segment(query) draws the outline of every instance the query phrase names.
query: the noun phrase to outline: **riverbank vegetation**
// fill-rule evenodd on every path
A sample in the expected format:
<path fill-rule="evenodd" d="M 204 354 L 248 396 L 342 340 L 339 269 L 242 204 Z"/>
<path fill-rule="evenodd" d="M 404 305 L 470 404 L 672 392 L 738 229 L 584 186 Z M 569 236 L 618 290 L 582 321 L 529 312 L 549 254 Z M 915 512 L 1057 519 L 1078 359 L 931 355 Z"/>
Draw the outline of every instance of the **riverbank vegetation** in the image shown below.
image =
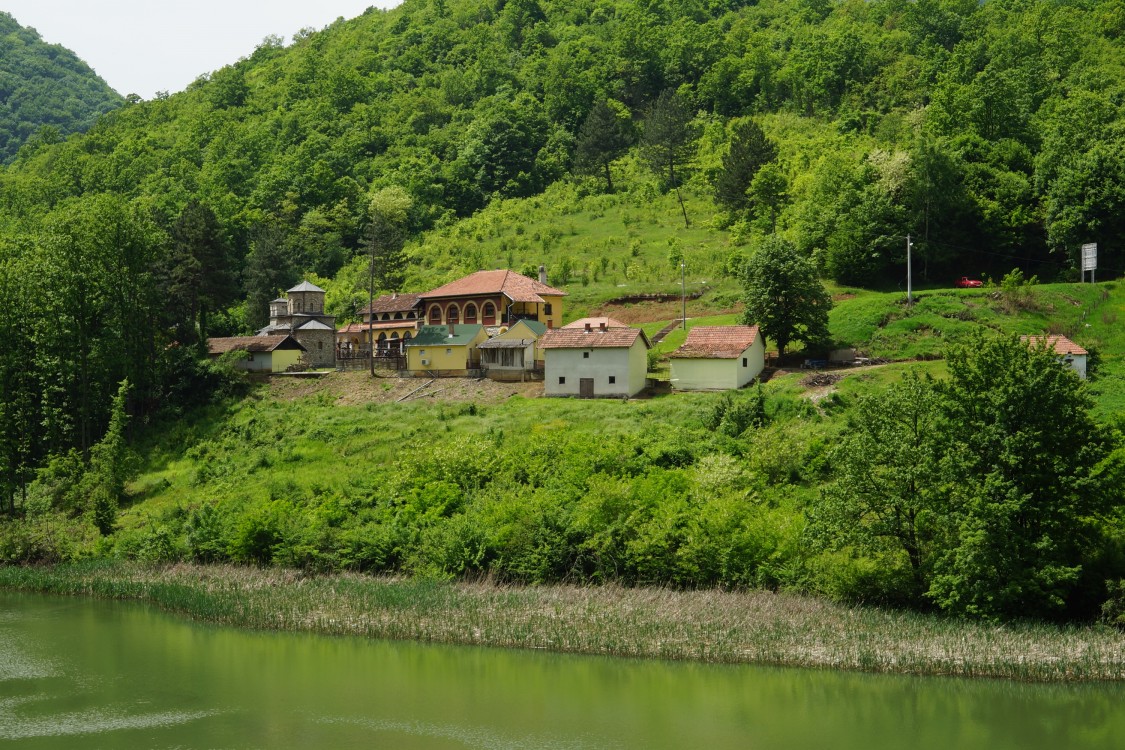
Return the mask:
<path fill-rule="evenodd" d="M 908 361 L 840 373 L 832 385 L 804 385 L 804 373 L 779 374 L 762 386 L 727 394 L 674 394 L 625 402 L 540 399 L 524 385 L 494 385 L 487 399 L 478 391 L 402 400 L 417 386 L 406 380 L 339 373 L 318 385 L 289 386 L 283 378 L 250 393 L 154 426 L 137 446 L 144 465 L 128 489 L 110 535 L 99 535 L 81 489 L 82 462 L 55 462 L 30 485 L 26 511 L 0 533 L 0 556 L 11 562 L 62 561 L 100 556 L 153 562 L 230 562 L 325 572 L 395 573 L 445 580 L 485 576 L 509 584 L 567 583 L 795 591 L 847 602 L 943 611 L 996 621 L 1035 617 L 1059 621 L 1113 620 L 1122 606 L 1113 584 L 1125 575 L 1125 528 L 1121 514 L 1121 438 L 1113 420 L 1097 421 L 1094 396 L 1054 358 L 979 324 L 957 336 L 947 360 Z M 893 296 L 867 293 L 839 303 L 833 335 L 856 326 L 874 310 L 888 319 L 878 330 L 911 320 Z M 971 304 L 1002 330 L 1022 323 L 986 291 L 971 297 L 959 292 L 918 301 L 919 317 L 944 320 L 933 311 Z M 1041 303 L 1072 292 L 1114 307 L 1116 290 L 1059 286 L 1031 292 Z M 1092 335 L 1115 336 L 1112 324 L 1089 315 Z M 1108 376 L 1101 381 L 1114 401 L 1120 382 Z"/>
<path fill-rule="evenodd" d="M 1119 332 L 1121 253 L 1121 12 L 1115 2 L 711 3 L 409 0 L 399 8 L 264 42 L 250 57 L 198 80 L 183 93 L 125 105 L 81 137 L 29 145 L 0 178 L 0 358 L 0 559 L 17 563 L 105 558 L 223 563 L 533 584 L 557 583 L 799 591 L 829 598 L 991 619 L 1118 620 L 1125 566 L 1120 420 L 1125 404 L 1125 336 Z M 277 384 L 249 391 L 231 371 L 200 357 L 207 336 L 250 331 L 276 294 L 304 275 L 327 289 L 328 310 L 348 319 L 366 299 L 373 207 L 390 194 L 404 210 L 403 291 L 420 291 L 479 268 L 548 269 L 551 283 L 567 289 L 567 316 L 611 312 L 659 328 L 677 313 L 615 303 L 638 293 L 676 291 L 685 262 L 695 322 L 735 322 L 750 261 L 769 245 L 792 247 L 830 285 L 829 344 L 900 362 L 819 385 L 781 373 L 760 388 L 732 394 L 679 394 L 621 403 L 457 399 L 416 401 L 331 396 L 337 382 L 365 392 L 399 385 L 340 374 L 300 397 L 279 398 Z M 933 463 L 924 490 L 882 499 L 857 492 L 855 479 L 880 475 L 901 489 L 907 453 L 859 451 L 871 405 L 902 398 L 903 381 L 919 386 L 932 430 L 913 448 Z M 1082 387 L 1050 356 L 1015 345 L 1012 334 L 1065 333 L 1092 351 L 1092 383 Z M 1079 245 L 1099 241 L 1101 284 L 1075 285 Z M 913 238 L 917 302 L 905 305 L 901 287 L 908 236 Z M 944 290 L 951 278 L 980 273 L 996 282 L 976 290 Z"/>
<path fill-rule="evenodd" d="M 281 569 L 190 565 L 156 566 L 103 562 L 42 568 L 0 567 L 0 586 L 10 589 L 139 601 L 197 621 L 238 627 L 617 656 L 856 670 L 871 672 L 1011 679 L 1029 681 L 1125 680 L 1125 635 L 1110 628 L 1061 628 L 1037 624 L 988 625 L 868 607 L 852 607 L 793 594 L 770 592 L 677 591 L 661 588 L 551 586 L 515 587 L 489 582 L 446 583 L 427 580 L 345 575 L 317 576 Z"/>

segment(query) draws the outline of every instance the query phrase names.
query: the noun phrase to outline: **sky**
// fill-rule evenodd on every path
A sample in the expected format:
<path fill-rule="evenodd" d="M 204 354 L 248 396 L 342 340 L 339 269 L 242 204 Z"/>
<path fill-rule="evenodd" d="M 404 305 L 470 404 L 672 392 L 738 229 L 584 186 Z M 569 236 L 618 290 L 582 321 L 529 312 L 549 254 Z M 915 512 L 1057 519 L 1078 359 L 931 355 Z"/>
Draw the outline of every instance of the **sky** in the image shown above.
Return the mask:
<path fill-rule="evenodd" d="M 158 91 L 179 92 L 198 77 L 249 56 L 267 35 L 277 35 L 290 44 L 293 34 L 305 27 L 321 29 L 342 16 L 349 19 L 360 15 L 370 6 L 385 8 L 397 6 L 401 0 L 193 0 L 189 2 L 158 0 L 0 0 L 0 9 L 12 15 L 21 26 L 34 28 L 47 43 L 58 44 L 71 50 L 93 68 L 114 90 L 123 95 L 134 93 L 148 100 Z"/>

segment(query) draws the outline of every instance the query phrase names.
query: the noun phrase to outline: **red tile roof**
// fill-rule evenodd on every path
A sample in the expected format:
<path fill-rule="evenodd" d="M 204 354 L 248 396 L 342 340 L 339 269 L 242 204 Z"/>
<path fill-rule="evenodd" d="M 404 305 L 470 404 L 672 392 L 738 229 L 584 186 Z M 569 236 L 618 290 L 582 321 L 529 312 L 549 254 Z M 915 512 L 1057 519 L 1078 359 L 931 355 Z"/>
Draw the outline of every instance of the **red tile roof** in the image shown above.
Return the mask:
<path fill-rule="evenodd" d="M 231 337 L 220 337 L 208 339 L 208 354 L 221 354 L 236 350 L 251 352 L 271 352 L 277 349 L 306 349 L 290 335 L 276 335 L 274 336 Z"/>
<path fill-rule="evenodd" d="M 561 328 L 549 330 L 539 339 L 539 348 L 544 349 L 630 348 L 639 337 L 644 341 L 646 348 L 651 348 L 646 335 L 638 328 L 608 328 L 604 330 L 594 329 L 588 332 L 584 329 Z"/>
<path fill-rule="evenodd" d="M 353 322 L 336 330 L 338 334 L 345 334 L 364 333 L 368 331 L 369 327 L 374 331 L 391 330 L 400 330 L 404 328 L 413 329 L 417 327 L 418 320 L 412 319 L 407 320 L 377 321 L 369 325 L 367 322 Z"/>
<path fill-rule="evenodd" d="M 373 311 L 377 314 L 400 312 L 407 312 L 413 310 L 419 301 L 421 295 L 412 293 L 410 294 L 400 293 L 396 295 L 383 295 L 375 299 L 369 306 L 365 306 L 358 312 L 365 314 Z"/>
<path fill-rule="evenodd" d="M 1038 347 L 1045 341 L 1048 348 L 1052 349 L 1058 354 L 1062 356 L 1069 355 L 1088 355 L 1087 351 L 1064 336 L 1058 335 L 1051 335 L 1047 336 L 1021 336 L 1021 340 L 1026 342 L 1032 347 Z"/>
<path fill-rule="evenodd" d="M 760 334 L 758 326 L 754 325 L 750 326 L 697 326 L 690 329 L 684 344 L 668 356 L 676 358 L 720 358 L 731 359 L 739 357 L 753 344 Z"/>
<path fill-rule="evenodd" d="M 564 330 L 573 328 L 584 329 L 588 323 L 592 328 L 598 328 L 604 323 L 607 328 L 625 328 L 629 325 L 608 317 L 588 317 L 576 320 L 563 326 Z"/>
<path fill-rule="evenodd" d="M 513 301 L 520 302 L 544 302 L 541 295 L 554 296 L 566 296 L 564 292 L 509 270 L 494 270 L 477 272 L 420 295 L 421 299 L 468 296 L 481 296 L 495 294 L 503 294 Z"/>

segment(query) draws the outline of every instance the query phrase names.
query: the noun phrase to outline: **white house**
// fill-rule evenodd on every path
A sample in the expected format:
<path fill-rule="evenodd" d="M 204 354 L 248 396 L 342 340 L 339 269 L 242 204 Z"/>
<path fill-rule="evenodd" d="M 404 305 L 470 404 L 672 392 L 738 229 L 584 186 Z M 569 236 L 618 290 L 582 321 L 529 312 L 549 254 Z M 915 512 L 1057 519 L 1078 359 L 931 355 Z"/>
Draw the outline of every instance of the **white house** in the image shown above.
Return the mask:
<path fill-rule="evenodd" d="M 539 340 L 539 348 L 543 351 L 545 364 L 544 391 L 547 396 L 578 396 L 583 398 L 632 396 L 645 389 L 647 374 L 647 352 L 652 346 L 641 329 L 586 325 L 582 328 L 564 328 L 548 330 Z"/>
<path fill-rule="evenodd" d="M 678 390 L 719 390 L 738 389 L 750 383 L 764 369 L 765 355 L 764 339 L 757 326 L 697 326 L 690 329 L 684 344 L 670 355 L 672 386 Z"/>
<path fill-rule="evenodd" d="M 1049 335 L 1047 336 L 1021 336 L 1021 340 L 1025 342 L 1032 348 L 1043 346 L 1054 351 L 1064 363 L 1072 369 L 1084 380 L 1087 376 L 1087 364 L 1088 352 L 1063 335 Z"/>

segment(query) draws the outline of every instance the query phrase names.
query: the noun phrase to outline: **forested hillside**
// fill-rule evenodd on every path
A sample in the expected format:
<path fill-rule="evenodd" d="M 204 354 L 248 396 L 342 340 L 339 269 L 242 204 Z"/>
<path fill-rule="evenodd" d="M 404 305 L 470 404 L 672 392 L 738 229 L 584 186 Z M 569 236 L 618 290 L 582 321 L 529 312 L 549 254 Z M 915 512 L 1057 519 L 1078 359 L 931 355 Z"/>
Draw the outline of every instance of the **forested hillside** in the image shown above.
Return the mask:
<path fill-rule="evenodd" d="M 107 431 L 114 394 L 129 379 L 129 411 L 141 418 L 159 406 L 178 409 L 207 388 L 193 348 L 209 334 L 247 330 L 264 301 L 305 273 L 329 281 L 329 305 L 344 314 L 365 282 L 362 256 L 381 195 L 406 195 L 409 287 L 433 287 L 453 275 L 500 262 L 519 269 L 546 259 L 556 282 L 602 283 L 607 294 L 623 279 L 644 279 L 654 259 L 695 252 L 711 280 L 737 278 L 743 258 L 768 234 L 780 232 L 815 260 L 824 276 L 849 284 L 876 285 L 901 278 L 906 234 L 914 236 L 918 272 L 932 279 L 1019 266 L 1046 279 L 1075 278 L 1079 243 L 1098 241 L 1102 279 L 1125 269 L 1125 119 L 1125 6 L 1121 1 L 763 0 L 407 0 L 404 5 L 298 34 L 291 44 L 267 39 L 251 56 L 197 80 L 182 94 L 129 104 L 101 118 L 87 134 L 63 141 L 45 136 L 28 145 L 0 177 L 0 295 L 13 303 L 0 308 L 0 409 L 0 485 L 10 499 L 48 459 L 74 447 L 87 455 Z M 538 212 L 564 212 L 559 227 L 525 232 Z M 558 246 L 568 236 L 565 271 Z"/>
<path fill-rule="evenodd" d="M 33 29 L 22 27 L 10 14 L 0 11 L 0 162 L 10 161 L 25 142 L 34 137 L 38 143 L 53 143 L 72 133 L 85 131 L 101 115 L 121 105 L 123 99 L 72 52 L 59 46 L 45 43 Z"/>

